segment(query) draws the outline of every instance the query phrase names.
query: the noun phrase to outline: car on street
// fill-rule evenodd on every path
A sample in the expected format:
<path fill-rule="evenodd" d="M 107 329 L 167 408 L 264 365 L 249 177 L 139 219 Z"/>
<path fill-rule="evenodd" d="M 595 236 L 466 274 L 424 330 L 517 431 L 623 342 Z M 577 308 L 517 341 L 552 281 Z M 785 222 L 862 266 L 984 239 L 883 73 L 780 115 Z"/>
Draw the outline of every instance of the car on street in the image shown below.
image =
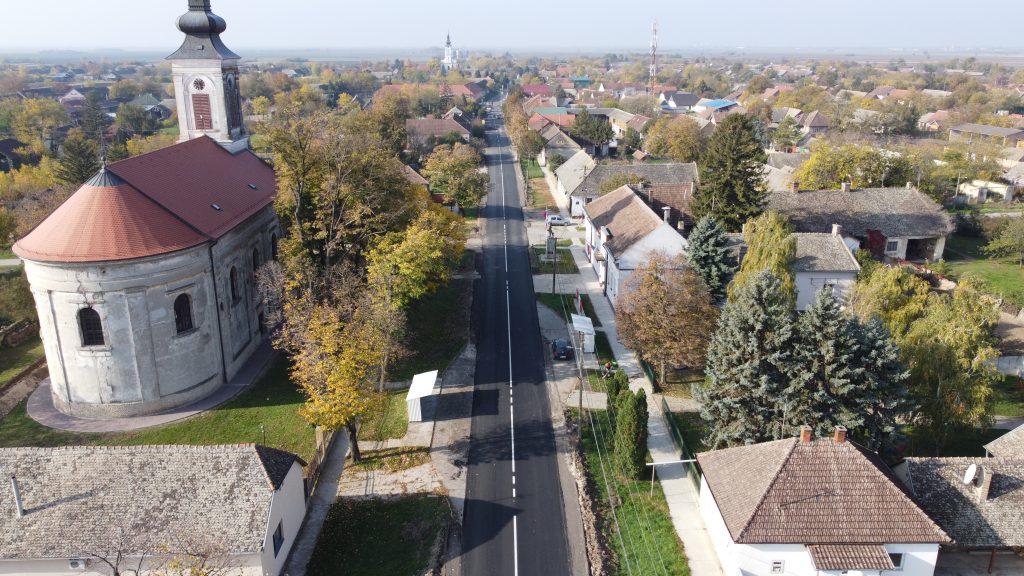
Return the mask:
<path fill-rule="evenodd" d="M 574 356 L 574 350 L 570 342 L 565 339 L 556 339 L 551 342 L 552 357 L 556 360 L 572 360 Z"/>
<path fill-rule="evenodd" d="M 552 214 L 547 216 L 545 223 L 547 227 L 554 226 L 565 226 L 571 224 L 568 220 L 557 214 Z"/>

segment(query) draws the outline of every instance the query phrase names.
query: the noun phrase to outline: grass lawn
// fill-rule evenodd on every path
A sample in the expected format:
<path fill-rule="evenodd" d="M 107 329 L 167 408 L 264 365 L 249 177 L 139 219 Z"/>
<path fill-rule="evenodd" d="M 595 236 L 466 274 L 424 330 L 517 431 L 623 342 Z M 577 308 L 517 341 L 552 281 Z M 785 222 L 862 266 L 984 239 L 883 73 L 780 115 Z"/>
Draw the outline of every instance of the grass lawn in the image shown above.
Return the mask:
<path fill-rule="evenodd" d="M 43 344 L 37 335 L 20 345 L 12 348 L 0 349 L 0 391 L 11 384 L 13 377 L 44 356 Z"/>
<path fill-rule="evenodd" d="M 545 179 L 541 178 L 531 178 L 528 182 L 528 192 L 527 199 L 529 208 L 554 210 L 556 206 Z"/>
<path fill-rule="evenodd" d="M 0 248 L 0 259 L 12 259 L 17 257 L 10 248 Z"/>
<path fill-rule="evenodd" d="M 463 210 L 462 213 L 464 220 L 468 222 L 477 221 L 480 208 L 477 206 L 471 206 L 473 207 L 468 207 Z"/>
<path fill-rule="evenodd" d="M 595 352 L 598 359 L 598 364 L 603 365 L 608 362 L 614 363 L 616 359 L 612 350 L 607 334 L 603 331 L 595 331 Z"/>
<path fill-rule="evenodd" d="M 605 536 L 619 565 L 618 574 L 657 574 L 688 575 L 689 571 L 682 545 L 672 524 L 663 491 L 658 486 L 651 497 L 650 467 L 643 478 L 636 480 L 622 478 L 609 472 L 610 483 L 622 502 L 615 508 L 622 537 L 616 532 L 614 519 L 608 501 L 608 486 L 600 468 L 603 455 L 606 469 L 609 465 L 606 441 L 610 440 L 607 411 L 591 411 L 597 430 L 596 436 L 600 443 L 600 456 L 594 432 L 586 416 L 583 438 L 587 476 L 596 488 L 598 528 Z M 627 557 L 630 569 L 626 565 Z"/>
<path fill-rule="evenodd" d="M 981 430 L 972 428 L 958 431 L 951 434 L 940 455 L 945 457 L 964 456 L 971 456 L 976 457 L 985 455 L 984 445 L 1005 434 L 1008 430 L 994 429 Z M 907 446 L 906 455 L 926 457 L 935 456 L 935 444 L 934 439 L 926 429 L 917 429 L 912 426 L 905 426 L 902 431 L 907 436 Z"/>
<path fill-rule="evenodd" d="M 986 239 L 954 235 L 948 238 L 946 255 L 950 276 L 955 279 L 967 273 L 971 273 L 978 277 L 985 283 L 987 291 L 996 296 L 1002 296 L 1019 306 L 1024 306 L 1024 268 L 1021 268 L 1013 257 L 998 258 L 989 256 L 980 249 L 986 244 Z"/>
<path fill-rule="evenodd" d="M 429 455 L 430 449 L 426 447 L 399 447 L 361 453 L 361 461 L 357 463 L 350 463 L 346 465 L 346 470 L 363 471 L 375 470 L 390 473 L 408 469 L 427 463 L 430 459 Z"/>
<path fill-rule="evenodd" d="M 1024 416 L 1024 380 L 1016 376 L 1008 375 L 1003 378 L 996 386 L 994 392 L 994 415 L 1018 417 Z"/>
<path fill-rule="evenodd" d="M 398 363 L 392 370 L 390 380 L 410 380 L 415 374 L 436 369 L 443 370 L 455 359 L 467 341 L 469 336 L 470 306 L 473 282 L 465 279 L 456 279 L 433 293 L 412 304 L 408 312 L 409 333 L 407 347 L 415 352 Z"/>
<path fill-rule="evenodd" d="M 703 439 L 706 432 L 706 426 L 699 413 L 695 412 L 673 412 L 671 415 L 682 436 L 687 448 L 694 454 L 705 450 Z"/>
<path fill-rule="evenodd" d="M 28 446 L 97 445 L 190 444 L 197 445 L 231 443 L 263 443 L 262 424 L 266 429 L 266 445 L 297 453 L 309 461 L 315 448 L 314 428 L 299 417 L 298 410 L 304 400 L 304 396 L 288 377 L 288 362 L 283 356 L 277 359 L 265 376 L 250 389 L 221 407 L 192 418 L 162 426 L 128 433 L 106 434 L 74 433 L 54 430 L 38 424 L 27 415 L 25 402 L 20 403 L 9 415 L 0 421 L 0 447 Z"/>
<path fill-rule="evenodd" d="M 307 570 L 310 576 L 343 575 L 347 576 L 410 575 L 425 573 L 430 561 L 430 551 L 440 532 L 449 520 L 449 507 L 445 497 L 434 495 L 415 495 L 394 499 L 339 499 L 329 510 Z"/>
<path fill-rule="evenodd" d="M 587 369 L 586 371 L 588 382 L 588 391 L 597 392 L 607 392 L 607 386 L 608 380 L 601 376 L 600 372 L 597 370 Z"/>
<path fill-rule="evenodd" d="M 408 426 L 408 420 L 406 398 L 408 389 L 392 390 L 387 393 L 387 402 L 383 403 L 377 412 L 364 418 L 359 435 L 360 440 L 378 441 L 393 438 L 401 438 L 405 436 Z"/>
<path fill-rule="evenodd" d="M 531 268 L 533 274 L 551 274 L 557 264 L 557 274 L 575 274 L 579 272 L 569 248 L 559 248 L 556 250 L 557 258 L 557 262 L 543 261 L 541 259 L 546 253 L 546 247 L 542 246 L 532 246 L 530 253 Z"/>
<path fill-rule="evenodd" d="M 573 314 L 575 310 L 574 295 L 565 294 L 537 293 L 537 297 L 540 302 L 553 310 L 561 316 L 564 314 L 563 310 L 563 306 Z M 595 327 L 600 327 L 602 326 L 594 310 L 593 305 L 589 294 L 581 294 L 584 314 L 592 320 Z"/>
<path fill-rule="evenodd" d="M 534 160 L 520 160 L 522 167 L 524 176 L 528 180 L 536 178 L 543 178 L 543 172 L 538 163 Z"/>
<path fill-rule="evenodd" d="M 667 396 L 682 398 L 692 398 L 692 384 L 698 382 L 702 382 L 705 377 L 703 371 L 694 369 L 676 370 L 666 370 L 666 382 L 657 382 L 657 389 L 662 393 Z"/>

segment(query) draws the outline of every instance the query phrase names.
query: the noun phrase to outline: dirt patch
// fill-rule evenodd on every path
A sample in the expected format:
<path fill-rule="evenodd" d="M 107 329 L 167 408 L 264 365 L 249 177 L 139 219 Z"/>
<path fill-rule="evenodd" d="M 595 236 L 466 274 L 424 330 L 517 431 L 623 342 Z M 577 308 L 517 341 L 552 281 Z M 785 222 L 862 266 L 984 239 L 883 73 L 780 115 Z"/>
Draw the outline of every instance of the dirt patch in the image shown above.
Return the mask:
<path fill-rule="evenodd" d="M 590 573 L 594 576 L 604 576 L 618 573 L 614 556 L 611 552 L 611 544 L 599 526 L 598 510 L 602 505 L 598 500 L 598 491 L 592 480 L 586 474 L 583 459 L 583 449 L 577 439 L 578 422 L 570 411 L 565 411 L 566 438 L 571 448 L 567 454 L 568 466 L 575 479 L 583 523 L 587 557 L 590 568 Z"/>

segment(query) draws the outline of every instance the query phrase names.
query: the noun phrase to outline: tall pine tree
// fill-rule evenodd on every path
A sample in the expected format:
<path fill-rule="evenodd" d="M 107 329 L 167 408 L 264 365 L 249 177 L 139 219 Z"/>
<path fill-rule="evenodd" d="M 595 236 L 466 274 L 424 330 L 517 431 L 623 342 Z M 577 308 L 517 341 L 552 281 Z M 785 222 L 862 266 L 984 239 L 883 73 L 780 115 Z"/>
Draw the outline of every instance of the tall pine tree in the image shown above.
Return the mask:
<path fill-rule="evenodd" d="M 701 414 L 709 429 L 706 445 L 715 448 L 757 442 L 779 438 L 783 416 L 780 398 L 788 386 L 794 359 L 793 350 L 796 337 L 794 313 L 790 299 L 778 278 L 768 271 L 762 271 L 749 283 L 740 288 L 724 308 L 707 353 L 706 381 L 693 389 L 694 398 L 702 405 Z"/>
<path fill-rule="evenodd" d="M 82 184 L 96 173 L 100 168 L 100 162 L 99 149 L 95 142 L 89 140 L 78 130 L 71 130 L 63 145 L 63 154 L 60 159 L 55 175 L 63 182 L 74 185 Z"/>
<path fill-rule="evenodd" d="M 702 279 L 716 302 L 720 302 L 725 298 L 726 290 L 729 280 L 736 270 L 735 260 L 728 247 L 724 229 L 714 217 L 705 216 L 696 223 L 689 236 L 689 264 Z"/>
<path fill-rule="evenodd" d="M 913 410 L 914 406 L 909 393 L 909 383 L 910 373 L 906 365 L 902 363 L 900 350 L 882 321 L 875 316 L 865 324 L 857 323 L 858 357 L 864 369 L 860 384 L 861 398 L 861 423 L 852 429 L 855 436 L 868 448 L 876 450 L 894 434 L 897 421 Z"/>
<path fill-rule="evenodd" d="M 614 442 L 612 459 L 616 469 L 624 476 L 636 479 L 641 477 L 644 471 L 647 449 L 648 421 L 648 412 L 645 393 L 642 389 L 635 393 L 626 390 L 620 393 L 617 404 Z"/>
<path fill-rule="evenodd" d="M 84 106 L 82 110 L 80 124 L 82 131 L 86 139 L 99 145 L 108 124 L 108 117 L 104 114 L 101 104 L 101 97 L 98 92 L 94 91 L 87 94 Z"/>
<path fill-rule="evenodd" d="M 753 120 L 742 114 L 733 114 L 726 117 L 712 135 L 700 163 L 700 182 L 695 195 L 694 211 L 697 218 L 713 214 L 728 231 L 739 231 L 745 222 L 761 213 L 766 201 L 766 194 L 763 170 L 766 156 L 758 139 L 756 126 Z"/>

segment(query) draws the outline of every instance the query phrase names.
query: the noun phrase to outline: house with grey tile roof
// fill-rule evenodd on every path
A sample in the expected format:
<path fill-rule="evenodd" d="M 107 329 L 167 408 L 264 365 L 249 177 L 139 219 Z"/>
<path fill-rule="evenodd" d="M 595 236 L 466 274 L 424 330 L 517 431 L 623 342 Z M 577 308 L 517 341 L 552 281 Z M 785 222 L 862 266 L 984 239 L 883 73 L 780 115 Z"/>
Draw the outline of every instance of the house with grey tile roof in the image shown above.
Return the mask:
<path fill-rule="evenodd" d="M 601 195 L 603 186 L 607 181 L 617 177 L 627 177 L 640 183 L 633 187 L 642 193 L 650 186 L 683 185 L 697 186 L 698 180 L 698 171 L 696 163 L 607 163 L 597 164 L 587 171 L 576 187 L 569 192 L 572 217 L 582 216 L 584 206 Z"/>
<path fill-rule="evenodd" d="M 570 206 L 570 197 L 580 185 L 589 173 L 595 169 L 597 165 L 596 161 L 584 150 L 580 150 L 555 170 L 556 188 L 556 200 L 561 205 Z M 582 210 L 571 209 L 572 217 L 582 216 Z"/>
<path fill-rule="evenodd" d="M 917 505 L 891 470 L 875 454 L 846 438 L 846 430 L 839 427 L 831 437 L 813 439 L 810 427 L 802 427 L 799 437 L 698 453 L 697 459 L 702 471 L 698 508 L 726 576 L 783 574 L 792 576 L 887 575 L 897 570 L 906 575 L 932 576 L 940 545 L 950 542 L 948 535 Z"/>
<path fill-rule="evenodd" d="M 972 123 L 965 123 L 951 127 L 949 131 L 949 141 L 954 142 L 971 142 L 984 140 L 995 142 L 1005 147 L 1024 146 L 1024 130 Z"/>
<path fill-rule="evenodd" d="M 623 186 L 587 204 L 584 208 L 584 237 L 586 252 L 605 294 L 614 307 L 628 279 L 636 269 L 646 263 L 655 251 L 672 256 L 684 254 L 689 245 L 678 229 L 669 224 L 667 215 L 659 216 L 630 186 Z"/>
<path fill-rule="evenodd" d="M 886 188 L 852 189 L 845 185 L 841 190 L 795 190 L 775 191 L 769 194 L 767 207 L 788 216 L 796 232 L 830 232 L 834 224 L 840 225 L 846 238 L 856 239 L 862 247 L 873 251 L 879 256 L 916 261 L 942 259 L 946 237 L 954 231 L 953 221 L 935 201 L 911 186 Z"/>
<path fill-rule="evenodd" d="M 1024 574 L 1024 559 L 1013 552 L 1024 547 L 1024 456 L 1019 453 L 1011 456 L 991 458 L 973 457 L 952 457 L 908 458 L 894 469 L 918 503 L 953 540 L 939 553 L 937 574 Z"/>
<path fill-rule="evenodd" d="M 143 574 L 181 553 L 186 544 L 206 546 L 239 575 L 279 575 L 305 515 L 304 462 L 294 454 L 258 445 L 227 445 L 205 446 L 168 445 L 119 447 L 79 446 L 48 448 L 0 448 L 0 475 L 4 480 L 0 495 L 0 573 L 44 573 L 48 574 L 107 573 L 101 558 L 111 559 L 120 552 L 134 566 L 145 556 Z"/>
<path fill-rule="evenodd" d="M 538 157 L 538 160 L 541 166 L 546 166 L 549 159 L 555 156 L 560 156 L 563 161 L 567 160 L 572 157 L 582 149 L 582 146 L 558 126 L 554 124 L 550 124 L 539 132 L 545 143 Z"/>
<path fill-rule="evenodd" d="M 984 445 L 987 455 L 1007 458 L 1011 457 L 1024 458 L 1024 424 L 1013 429 L 985 445 Z"/>

